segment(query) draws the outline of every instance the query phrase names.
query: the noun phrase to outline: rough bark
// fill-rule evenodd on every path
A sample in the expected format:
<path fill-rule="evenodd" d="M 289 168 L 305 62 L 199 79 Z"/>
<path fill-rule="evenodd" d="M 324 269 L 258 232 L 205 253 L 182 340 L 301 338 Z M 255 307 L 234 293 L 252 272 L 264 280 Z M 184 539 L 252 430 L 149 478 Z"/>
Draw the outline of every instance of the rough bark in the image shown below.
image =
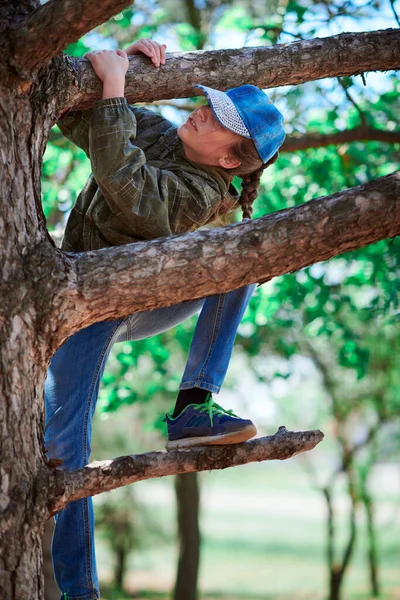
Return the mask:
<path fill-rule="evenodd" d="M 212 51 L 200 51 L 181 53 L 167 53 L 166 63 L 156 70 L 152 68 L 148 58 L 132 56 L 126 80 L 125 95 L 130 102 L 151 102 L 155 100 L 190 97 L 198 94 L 192 87 L 197 83 L 224 90 L 247 83 L 263 88 L 271 88 L 287 85 L 294 85 L 329 77 L 352 76 L 371 71 L 385 71 L 400 68 L 400 30 L 390 29 L 363 33 L 345 33 L 335 36 L 272 46 Z M 87 59 L 76 59 L 65 57 L 63 66 L 60 62 L 57 67 L 70 72 L 69 84 L 58 101 L 58 113 L 63 112 L 67 107 L 84 108 L 90 106 L 100 95 L 100 84 Z"/>
<path fill-rule="evenodd" d="M 175 481 L 175 485 L 177 505 L 179 550 L 179 557 L 176 582 L 174 592 L 174 600 L 197 600 L 198 596 L 197 589 L 197 584 L 200 553 L 199 509 L 200 501 L 200 494 L 197 473 L 177 474 Z"/>
<path fill-rule="evenodd" d="M 74 331 L 95 321 L 125 316 L 136 310 L 150 309 L 233 289 L 250 283 L 268 279 L 306 266 L 400 233 L 400 171 L 390 175 L 326 198 L 316 199 L 295 208 L 286 209 L 250 222 L 240 223 L 227 227 L 74 255 L 65 258 L 60 254 L 54 258 L 60 260 L 52 278 L 59 276 L 59 286 L 54 281 L 50 287 L 51 299 L 47 303 L 53 311 L 47 320 L 55 329 L 48 334 L 56 346 Z"/>
<path fill-rule="evenodd" d="M 285 427 L 281 427 L 273 436 L 255 439 L 244 443 L 227 446 L 209 446 L 197 447 L 186 450 L 177 450 L 165 452 L 152 452 L 139 455 L 119 457 L 113 460 L 92 463 L 81 470 L 70 472 L 58 470 L 48 470 L 48 493 L 47 518 L 64 508 L 71 501 L 94 495 L 132 483 L 150 478 L 215 469 L 224 469 L 229 467 L 267 460 L 284 460 L 302 452 L 313 449 L 324 437 L 320 431 L 293 432 L 287 431 Z"/>
<path fill-rule="evenodd" d="M 19 74 L 26 74 L 39 66 L 43 65 L 62 51 L 67 45 L 76 41 L 86 33 L 106 21 L 129 5 L 133 4 L 132 0 L 91 0 L 50 0 L 25 18 L 19 20 L 11 36 L 11 51 L 10 62 Z"/>
<path fill-rule="evenodd" d="M 1 127 L 0 132 L 0 157 L 2 165 L 0 183 L 0 267 L 1 271 L 0 298 L 0 419 L 1 426 L 0 447 L 0 598 L 39 598 L 43 593 L 43 582 L 39 574 L 41 570 L 41 537 L 43 522 L 35 507 L 47 493 L 41 482 L 39 472 L 43 464 L 42 441 L 43 410 L 42 393 L 47 364 L 45 356 L 38 299 L 39 292 L 40 269 L 31 279 L 25 267 L 37 247 L 45 243 L 49 244 L 40 209 L 40 169 L 45 140 L 42 133 L 44 119 L 39 108 L 17 95 L 7 94 L 0 88 Z"/>

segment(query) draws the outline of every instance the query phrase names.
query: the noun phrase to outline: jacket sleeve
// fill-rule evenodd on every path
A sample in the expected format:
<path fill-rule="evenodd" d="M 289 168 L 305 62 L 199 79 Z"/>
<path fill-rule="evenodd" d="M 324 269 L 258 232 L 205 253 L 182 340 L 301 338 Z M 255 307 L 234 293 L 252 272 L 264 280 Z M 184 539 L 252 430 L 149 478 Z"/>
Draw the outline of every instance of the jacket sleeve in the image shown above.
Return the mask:
<path fill-rule="evenodd" d="M 196 229 L 210 218 L 221 198 L 217 183 L 215 188 L 195 177 L 157 168 L 146 163 L 145 153 L 134 144 L 137 128 L 137 119 L 124 98 L 116 98 L 99 101 L 93 110 L 89 132 L 89 154 L 93 175 L 112 213 L 118 217 L 137 234 L 145 238 L 159 237 Z"/>
<path fill-rule="evenodd" d="M 64 136 L 75 144 L 75 145 L 84 150 L 88 156 L 89 138 L 89 131 L 93 109 L 83 111 L 68 111 L 63 117 L 57 121 L 57 124 Z"/>
<path fill-rule="evenodd" d="M 89 157 L 89 132 L 92 119 L 93 109 L 84 110 L 70 111 L 65 113 L 63 117 L 57 121 L 57 124 L 64 136 L 71 141 L 77 146 L 85 151 L 85 152 Z M 156 117 L 158 116 L 147 109 L 129 106 L 128 110 L 132 111 L 135 115 L 138 126 L 140 127 L 140 122 L 145 120 L 146 116 L 150 113 Z"/>

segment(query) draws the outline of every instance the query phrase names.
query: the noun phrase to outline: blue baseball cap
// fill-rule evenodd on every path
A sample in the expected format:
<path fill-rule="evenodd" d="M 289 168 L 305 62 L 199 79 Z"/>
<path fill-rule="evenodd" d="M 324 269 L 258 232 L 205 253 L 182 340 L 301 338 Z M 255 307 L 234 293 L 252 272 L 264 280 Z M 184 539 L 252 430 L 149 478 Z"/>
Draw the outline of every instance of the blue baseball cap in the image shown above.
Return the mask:
<path fill-rule="evenodd" d="M 251 138 L 261 159 L 265 163 L 273 157 L 282 144 L 285 138 L 285 133 L 283 127 L 283 116 L 269 98 L 267 94 L 255 86 L 248 84 L 233 88 L 224 92 L 198 84 L 192 87 L 201 89 L 207 97 L 214 114 L 217 119 L 224 127 L 233 132 L 244 137 Z"/>

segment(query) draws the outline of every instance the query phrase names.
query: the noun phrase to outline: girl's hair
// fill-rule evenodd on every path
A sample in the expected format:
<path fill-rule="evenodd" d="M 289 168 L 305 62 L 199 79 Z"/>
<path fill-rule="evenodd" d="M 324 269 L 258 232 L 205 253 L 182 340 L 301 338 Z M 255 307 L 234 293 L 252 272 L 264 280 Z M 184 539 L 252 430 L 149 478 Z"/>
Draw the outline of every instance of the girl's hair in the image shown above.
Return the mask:
<path fill-rule="evenodd" d="M 267 163 L 262 163 L 254 144 L 251 139 L 243 137 L 238 144 L 231 149 L 233 156 L 242 162 L 237 168 L 229 169 L 230 174 L 235 175 L 242 178 L 242 189 L 239 201 L 243 214 L 243 220 L 250 219 L 253 211 L 252 205 L 258 195 L 258 190 L 261 176 L 265 168 L 272 164 L 277 160 L 280 153 L 276 152 Z"/>

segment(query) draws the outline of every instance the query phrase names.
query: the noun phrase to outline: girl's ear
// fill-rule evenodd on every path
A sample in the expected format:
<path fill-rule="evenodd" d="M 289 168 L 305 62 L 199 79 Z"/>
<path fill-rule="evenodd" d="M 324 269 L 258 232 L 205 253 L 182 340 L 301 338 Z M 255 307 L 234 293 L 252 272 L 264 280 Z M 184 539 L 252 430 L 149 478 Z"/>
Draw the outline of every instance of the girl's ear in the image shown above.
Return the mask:
<path fill-rule="evenodd" d="M 227 169 L 231 169 L 239 167 L 241 163 L 240 160 L 235 157 L 227 155 L 220 158 L 219 157 L 219 162 L 220 166 Z"/>

